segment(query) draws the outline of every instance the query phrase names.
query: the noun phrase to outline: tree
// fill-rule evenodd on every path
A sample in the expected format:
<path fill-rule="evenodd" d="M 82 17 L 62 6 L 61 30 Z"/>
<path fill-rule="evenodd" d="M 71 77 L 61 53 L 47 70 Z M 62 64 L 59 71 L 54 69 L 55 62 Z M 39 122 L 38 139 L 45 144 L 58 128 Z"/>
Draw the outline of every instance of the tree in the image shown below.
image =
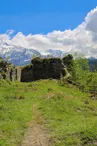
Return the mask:
<path fill-rule="evenodd" d="M 74 58 L 73 65 L 72 74 L 72 78 L 74 81 L 79 83 L 83 85 L 86 84 L 86 77 L 89 71 L 88 59 L 86 58 L 79 57 L 75 59 Z"/>
<path fill-rule="evenodd" d="M 94 99 L 97 95 L 97 72 L 96 71 L 94 72 L 90 72 L 87 79 L 87 85 L 88 89 L 91 94 L 91 95 Z"/>

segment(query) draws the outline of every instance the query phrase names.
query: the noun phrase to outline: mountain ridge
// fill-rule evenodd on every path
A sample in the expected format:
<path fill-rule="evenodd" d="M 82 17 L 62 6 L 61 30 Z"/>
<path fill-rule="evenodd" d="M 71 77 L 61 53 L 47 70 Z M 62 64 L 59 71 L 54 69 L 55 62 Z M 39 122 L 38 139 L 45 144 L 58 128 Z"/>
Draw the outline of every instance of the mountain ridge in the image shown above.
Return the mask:
<path fill-rule="evenodd" d="M 43 58 L 50 57 L 54 58 L 52 57 L 57 57 L 61 58 L 65 56 L 66 55 L 64 51 L 51 49 L 46 50 L 46 52 L 45 53 L 41 53 L 38 51 L 34 49 L 27 48 L 25 47 L 26 48 L 16 45 L 15 45 L 9 42 L 5 42 L 1 41 L 0 44 L 0 57 L 1 57 L 11 63 L 17 66 L 20 66 L 18 65 L 22 66 L 30 63 L 31 59 L 37 56 Z"/>

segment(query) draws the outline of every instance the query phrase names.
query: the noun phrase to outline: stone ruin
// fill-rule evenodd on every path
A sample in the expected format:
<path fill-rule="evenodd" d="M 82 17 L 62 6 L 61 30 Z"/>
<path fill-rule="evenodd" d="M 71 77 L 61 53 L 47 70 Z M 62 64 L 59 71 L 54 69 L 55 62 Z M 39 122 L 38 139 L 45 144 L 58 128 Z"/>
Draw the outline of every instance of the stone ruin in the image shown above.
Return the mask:
<path fill-rule="evenodd" d="M 15 81 L 17 80 L 23 82 L 29 82 L 41 79 L 51 79 L 49 78 L 56 79 L 60 79 L 61 74 L 63 76 L 67 75 L 66 74 L 65 69 L 63 68 L 67 68 L 69 71 L 72 65 L 72 55 L 69 55 L 63 58 L 64 59 L 56 58 L 42 58 L 44 59 L 37 57 L 31 60 L 31 64 L 27 65 L 23 67 L 16 67 L 13 65 L 3 60 L 0 61 L 0 77 L 3 79 L 7 79 L 11 81 Z"/>
<path fill-rule="evenodd" d="M 16 67 L 10 63 L 9 63 L 6 61 L 0 58 L 0 79 L 4 79 L 12 81 L 16 81 L 16 80 L 20 81 L 21 79 L 21 69 L 18 68 L 20 67 Z"/>

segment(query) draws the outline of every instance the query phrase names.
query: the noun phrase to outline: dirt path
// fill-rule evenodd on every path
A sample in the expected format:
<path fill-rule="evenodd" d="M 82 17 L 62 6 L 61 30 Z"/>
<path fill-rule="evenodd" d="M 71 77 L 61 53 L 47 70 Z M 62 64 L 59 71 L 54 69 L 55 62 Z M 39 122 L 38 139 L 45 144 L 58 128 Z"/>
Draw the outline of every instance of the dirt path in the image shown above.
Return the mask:
<path fill-rule="evenodd" d="M 43 127 L 44 126 L 40 126 L 42 125 L 32 123 L 30 127 L 29 127 L 27 132 L 24 138 L 24 140 L 21 146 L 51 146 L 50 143 L 50 137 L 46 131 Z"/>
<path fill-rule="evenodd" d="M 41 115 L 39 111 L 38 110 L 38 106 L 39 105 L 35 104 L 33 106 L 33 119 L 30 125 L 30 126 L 27 131 L 24 137 L 24 140 L 21 146 L 52 146 L 52 142 L 49 133 L 48 135 L 48 131 L 47 131 L 45 127 L 44 129 L 44 120 Z"/>

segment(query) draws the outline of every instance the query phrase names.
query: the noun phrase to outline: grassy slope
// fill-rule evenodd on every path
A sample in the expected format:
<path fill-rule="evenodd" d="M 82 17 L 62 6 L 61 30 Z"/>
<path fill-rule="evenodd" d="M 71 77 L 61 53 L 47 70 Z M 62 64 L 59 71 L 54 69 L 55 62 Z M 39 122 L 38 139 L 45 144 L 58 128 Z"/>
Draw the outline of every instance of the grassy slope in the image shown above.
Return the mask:
<path fill-rule="evenodd" d="M 88 145 L 92 146 L 93 141 L 97 139 L 97 101 L 94 101 L 90 99 L 87 95 L 87 94 L 82 93 L 77 89 L 74 87 L 69 86 L 65 85 L 66 86 L 60 86 L 57 82 L 56 80 L 42 80 L 37 82 L 29 83 L 17 83 L 7 84 L 6 82 L 2 82 L 0 89 L 0 146 L 18 146 L 23 137 L 25 131 L 29 125 L 33 117 L 34 117 L 36 121 L 37 123 L 41 123 L 40 114 L 37 114 L 37 111 L 42 115 L 45 120 L 45 126 L 48 128 L 54 142 L 55 142 L 54 146 L 81 146 Z M 18 97 L 24 97 L 24 99 L 18 99 Z M 32 110 L 34 106 L 34 116 Z M 37 109 L 35 112 L 35 109 L 36 105 Z"/>

